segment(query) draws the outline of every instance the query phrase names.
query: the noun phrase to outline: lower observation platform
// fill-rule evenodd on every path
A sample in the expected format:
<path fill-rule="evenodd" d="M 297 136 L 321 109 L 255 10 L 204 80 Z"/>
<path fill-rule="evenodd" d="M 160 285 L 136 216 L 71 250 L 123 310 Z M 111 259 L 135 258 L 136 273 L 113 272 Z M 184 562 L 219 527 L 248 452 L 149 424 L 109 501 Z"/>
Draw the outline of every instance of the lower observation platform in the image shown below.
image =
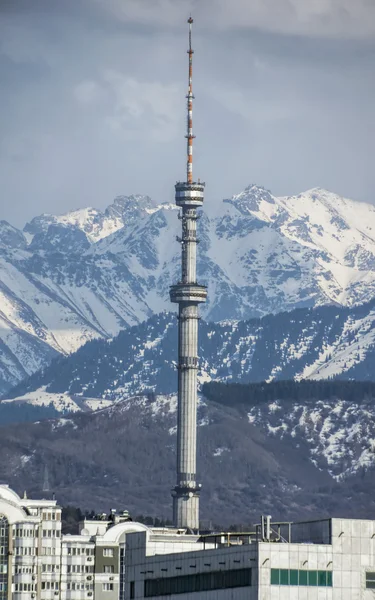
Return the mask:
<path fill-rule="evenodd" d="M 202 303 L 206 301 L 207 297 L 207 287 L 203 285 L 195 284 L 186 284 L 180 283 L 170 287 L 170 298 L 171 302 L 178 303 L 182 303 L 186 302 L 191 303 Z"/>

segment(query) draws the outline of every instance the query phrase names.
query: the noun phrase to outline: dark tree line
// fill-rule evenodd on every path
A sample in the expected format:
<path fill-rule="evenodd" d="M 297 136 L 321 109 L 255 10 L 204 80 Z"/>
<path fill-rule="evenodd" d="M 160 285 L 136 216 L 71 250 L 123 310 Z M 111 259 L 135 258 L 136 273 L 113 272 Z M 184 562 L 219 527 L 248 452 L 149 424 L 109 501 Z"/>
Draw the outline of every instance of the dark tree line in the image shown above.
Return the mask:
<path fill-rule="evenodd" d="M 363 382 L 357 381 L 327 380 L 305 380 L 298 382 L 291 380 L 287 381 L 278 381 L 267 383 L 250 383 L 246 384 L 213 382 L 205 383 L 202 388 L 202 393 L 208 400 L 229 406 L 244 405 L 254 405 L 271 402 L 277 400 L 304 402 L 319 400 L 326 400 L 334 398 L 347 401 L 359 403 L 365 399 L 375 398 L 375 383 L 368 381 Z"/>

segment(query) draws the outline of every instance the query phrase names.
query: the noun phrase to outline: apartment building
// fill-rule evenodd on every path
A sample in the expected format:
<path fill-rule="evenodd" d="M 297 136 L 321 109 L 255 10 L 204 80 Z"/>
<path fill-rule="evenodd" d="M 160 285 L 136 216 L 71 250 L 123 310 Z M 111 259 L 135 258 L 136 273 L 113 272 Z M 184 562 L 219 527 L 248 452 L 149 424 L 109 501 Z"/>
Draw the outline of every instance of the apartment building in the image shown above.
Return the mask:
<path fill-rule="evenodd" d="M 60 588 L 61 548 L 61 509 L 54 500 L 30 500 L 25 495 L 22 499 L 7 486 L 1 485 L 0 490 L 0 600 L 25 600 L 31 598 L 37 598 L 41 600 L 49 600 L 59 598 Z"/>
<path fill-rule="evenodd" d="M 144 532 L 148 535 L 150 552 L 160 554 L 202 548 L 198 536 L 185 535 L 185 531 L 167 528 L 152 528 L 131 521 L 126 510 L 119 514 L 112 510 L 109 515 L 101 515 L 94 519 L 81 521 L 78 535 L 61 535 L 61 509 L 54 500 L 30 500 L 26 495 L 22 498 L 6 485 L 0 485 L 0 600 L 126 600 L 126 538 L 128 534 Z"/>

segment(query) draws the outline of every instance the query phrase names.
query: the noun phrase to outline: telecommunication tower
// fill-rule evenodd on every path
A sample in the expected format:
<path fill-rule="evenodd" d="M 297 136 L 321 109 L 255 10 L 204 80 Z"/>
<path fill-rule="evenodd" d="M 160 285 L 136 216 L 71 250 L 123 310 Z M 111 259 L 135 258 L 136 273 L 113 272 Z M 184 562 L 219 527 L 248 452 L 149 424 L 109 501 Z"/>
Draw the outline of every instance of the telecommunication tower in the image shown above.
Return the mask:
<path fill-rule="evenodd" d="M 170 300 L 179 305 L 178 318 L 178 398 L 177 431 L 177 482 L 172 491 L 173 501 L 173 520 L 176 527 L 197 530 L 199 526 L 199 502 L 200 486 L 197 482 L 196 469 L 197 405 L 198 334 L 198 324 L 199 320 L 198 305 L 206 301 L 207 295 L 206 287 L 197 283 L 196 267 L 197 257 L 197 221 L 199 217 L 196 210 L 203 205 L 205 184 L 193 179 L 193 102 L 194 98 L 192 83 L 193 69 L 192 26 L 193 20 L 190 16 L 188 20 L 189 28 L 189 71 L 187 101 L 187 174 L 185 182 L 177 182 L 175 186 L 175 203 L 181 210 L 179 217 L 182 227 L 182 236 L 178 240 L 181 244 L 181 276 L 179 282 L 170 288 Z"/>

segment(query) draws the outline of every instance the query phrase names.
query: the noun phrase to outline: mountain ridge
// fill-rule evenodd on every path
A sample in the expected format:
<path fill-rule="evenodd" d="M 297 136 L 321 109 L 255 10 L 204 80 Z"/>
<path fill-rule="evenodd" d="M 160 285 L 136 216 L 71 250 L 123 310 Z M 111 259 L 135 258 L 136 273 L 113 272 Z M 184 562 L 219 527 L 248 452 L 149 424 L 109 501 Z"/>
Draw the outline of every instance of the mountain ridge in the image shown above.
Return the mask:
<path fill-rule="evenodd" d="M 0 357 L 0 394 L 17 384 L 21 378 L 46 365 L 54 355 L 72 353 L 87 341 L 97 338 L 113 338 L 123 329 L 136 324 L 169 307 L 169 285 L 179 279 L 180 249 L 175 239 L 179 231 L 178 208 L 171 204 L 156 205 L 148 196 L 119 196 L 106 210 L 79 209 L 61 216 L 47 215 L 36 217 L 21 231 L 4 222 L 0 224 L 0 339 L 7 352 Z M 208 285 L 208 303 L 202 307 L 202 316 L 210 321 L 240 320 L 302 307 L 311 307 L 329 303 L 352 307 L 375 296 L 375 207 L 355 202 L 317 188 L 296 196 L 277 198 L 263 188 L 251 185 L 242 192 L 215 205 L 209 203 L 199 222 L 198 278 Z"/>
<path fill-rule="evenodd" d="M 201 320 L 198 351 L 199 357 L 198 381 L 200 386 L 209 381 L 238 382 L 243 383 L 250 382 L 336 378 L 350 380 L 375 381 L 373 365 L 375 355 L 375 299 L 366 304 L 353 307 L 325 306 L 309 309 L 299 309 L 247 321 L 209 323 Z M 63 395 L 69 405 L 73 397 L 96 398 L 111 402 L 148 391 L 161 394 L 171 394 L 177 390 L 176 362 L 178 337 L 176 316 L 169 313 L 161 313 L 140 324 L 126 329 L 110 340 L 96 340 L 89 342 L 72 355 L 54 359 L 50 365 L 32 375 L 4 395 L 4 399 L 49 403 L 56 398 L 57 409 Z"/>

